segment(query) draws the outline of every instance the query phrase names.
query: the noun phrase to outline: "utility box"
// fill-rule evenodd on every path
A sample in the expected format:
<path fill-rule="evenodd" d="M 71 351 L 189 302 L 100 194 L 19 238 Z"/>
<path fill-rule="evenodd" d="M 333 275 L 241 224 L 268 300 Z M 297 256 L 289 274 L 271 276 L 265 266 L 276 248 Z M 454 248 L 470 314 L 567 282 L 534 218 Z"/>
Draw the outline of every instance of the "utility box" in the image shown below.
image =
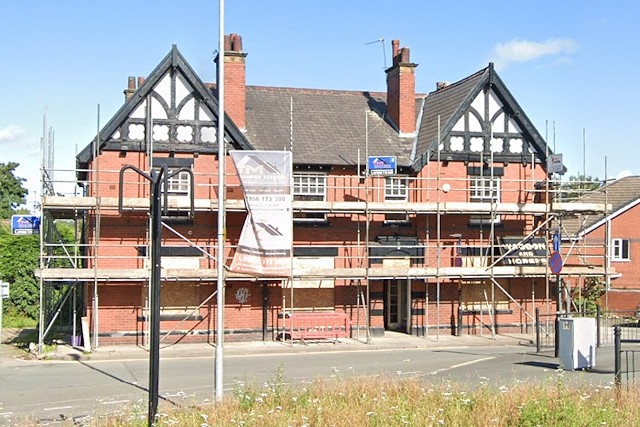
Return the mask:
<path fill-rule="evenodd" d="M 561 318 L 558 325 L 559 343 L 559 350 L 560 368 L 567 370 L 574 370 L 579 369 L 592 368 L 596 366 L 596 353 L 597 341 L 596 318 Z"/>

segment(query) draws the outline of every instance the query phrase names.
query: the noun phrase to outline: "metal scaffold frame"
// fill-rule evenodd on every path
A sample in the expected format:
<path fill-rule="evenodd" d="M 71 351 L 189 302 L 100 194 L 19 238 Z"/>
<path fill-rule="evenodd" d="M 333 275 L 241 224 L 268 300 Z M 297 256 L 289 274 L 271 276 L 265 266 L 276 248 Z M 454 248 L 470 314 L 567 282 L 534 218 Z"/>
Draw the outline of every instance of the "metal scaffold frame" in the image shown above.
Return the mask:
<path fill-rule="evenodd" d="M 529 312 L 500 284 L 500 280 L 513 274 L 511 270 L 498 264 L 502 257 L 495 258 L 496 231 L 493 223 L 498 215 L 544 216 L 545 220 L 524 237 L 521 242 L 539 231 L 548 240 L 548 224 L 565 214 L 576 215 L 576 210 L 564 203 L 556 203 L 555 188 L 550 188 L 550 180 L 545 177 L 544 202 L 521 205 L 507 203 L 491 198 L 488 203 L 443 201 L 439 190 L 443 184 L 440 172 L 441 160 L 438 153 L 436 177 L 416 178 L 410 191 L 425 192 L 431 196 L 436 190 L 437 201 L 422 200 L 391 204 L 378 201 L 374 196 L 384 191 L 384 179 L 356 176 L 352 177 L 356 186 L 363 186 L 366 200 L 350 202 L 330 201 L 323 203 L 294 201 L 294 210 L 357 216 L 358 230 L 357 251 L 362 257 L 355 268 L 337 268 L 307 273 L 309 278 L 327 278 L 347 280 L 357 284 L 357 334 L 361 333 L 360 312 L 363 307 L 367 343 L 370 339 L 371 320 L 370 281 L 407 277 L 411 292 L 414 280 L 425 281 L 426 290 L 422 322 L 427 336 L 434 326 L 438 337 L 442 324 L 438 319 L 435 326 L 429 320 L 429 307 L 434 304 L 439 317 L 441 300 L 440 289 L 443 283 L 450 281 L 458 283 L 463 278 L 480 280 L 491 285 L 491 297 L 483 290 L 491 323 L 491 335 L 495 336 L 494 322 L 496 287 L 533 322 L 532 312 L 535 307 L 535 292 L 532 290 L 532 303 Z M 48 314 L 45 291 L 49 283 L 73 283 L 73 299 L 77 300 L 76 291 L 81 284 L 93 284 L 93 308 L 92 347 L 97 349 L 100 329 L 97 319 L 98 295 L 98 284 L 106 280 L 117 282 L 127 281 L 142 282 L 149 280 L 149 275 L 142 269 L 108 269 L 100 268 L 102 255 L 100 236 L 101 214 L 116 210 L 117 205 L 111 196 L 100 193 L 99 187 L 110 180 L 108 170 L 101 170 L 97 160 L 94 168 L 89 173 L 91 180 L 83 183 L 92 191 L 68 196 L 48 190 L 54 188 L 55 183 L 47 180 L 54 173 L 42 167 L 43 189 L 41 204 L 44 217 L 52 220 L 43 222 L 40 270 L 41 306 L 39 342 L 41 346 L 50 326 L 45 324 Z M 371 267 L 370 225 L 376 216 L 399 212 L 418 217 L 424 216 L 426 223 L 424 241 L 418 243 L 426 249 L 435 243 L 438 255 L 435 266 L 415 267 L 395 271 Z M 491 261 L 488 267 L 476 268 L 465 267 L 457 268 L 444 266 L 439 254 L 446 247 L 456 250 L 458 243 L 443 237 L 441 220 L 443 216 L 482 214 L 490 217 L 490 229 L 486 247 Z M 54 244 L 49 227 L 55 228 L 55 215 L 73 220 L 77 236 L 93 236 L 91 246 L 74 245 L 73 251 L 66 254 L 72 268 L 59 268 L 48 255 Z M 531 269 L 530 277 L 544 277 L 546 290 L 544 298 L 547 311 L 551 311 L 550 274 L 547 268 Z M 138 211 L 148 209 L 146 198 L 124 198 L 123 202 L 125 210 Z M 199 249 L 207 258 L 216 259 L 210 248 L 200 247 L 168 225 L 163 223 L 178 238 Z M 198 200 L 193 201 L 196 211 L 217 211 L 216 200 Z M 231 212 L 244 212 L 244 202 L 239 199 L 225 200 L 225 204 Z M 202 275 L 197 272 L 179 271 L 179 280 L 198 280 Z M 436 215 L 436 240 L 431 239 L 432 230 L 428 229 L 429 215 Z M 294 272 L 291 277 L 281 279 L 291 284 L 291 310 L 293 310 L 293 279 L 305 277 Z M 608 283 L 609 266 L 606 260 L 604 272 L 596 269 L 589 273 L 595 276 L 604 274 Z M 524 182 L 534 192 L 537 180 L 532 173 Z M 437 289 L 435 299 L 429 297 L 429 279 L 434 280 Z M 364 245 L 360 240 L 361 219 L 364 215 Z M 601 211 L 601 209 L 583 203 L 579 209 Z M 225 280 L 247 280 L 229 273 Z M 75 321 L 78 314 L 74 311 L 73 336 L 78 330 Z M 282 312 L 287 310 L 283 291 Z M 568 271 L 566 275 L 576 274 L 580 278 L 582 273 Z M 432 168 L 428 163 L 425 169 L 428 176 Z M 480 229 L 480 244 L 486 242 Z M 468 187 L 468 181 L 462 181 L 465 191 Z M 602 252 L 608 258 L 608 246 Z M 207 277 L 212 277 L 212 272 L 206 271 Z M 352 191 L 346 186 L 341 191 Z M 204 301 L 210 301 L 215 292 Z M 482 330 L 486 324 L 481 318 Z M 531 170 L 536 167 L 532 159 Z M 181 201 L 168 201 L 179 205 Z M 493 165 L 493 157 L 487 164 Z M 91 269 L 82 268 L 91 264 Z"/>

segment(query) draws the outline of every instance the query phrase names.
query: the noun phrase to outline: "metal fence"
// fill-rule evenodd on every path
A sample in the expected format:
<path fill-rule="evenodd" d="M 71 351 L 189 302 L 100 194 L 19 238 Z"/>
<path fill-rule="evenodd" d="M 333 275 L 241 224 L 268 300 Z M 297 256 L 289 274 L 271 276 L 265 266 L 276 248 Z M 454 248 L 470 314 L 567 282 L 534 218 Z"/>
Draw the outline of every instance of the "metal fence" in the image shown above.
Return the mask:
<path fill-rule="evenodd" d="M 602 311 L 598 308 L 597 313 L 582 313 L 578 312 L 568 313 L 564 312 L 547 314 L 541 314 L 539 308 L 536 308 L 536 351 L 539 352 L 543 349 L 547 349 L 554 348 L 557 356 L 558 346 L 556 330 L 556 326 L 559 319 L 570 317 L 596 317 L 597 347 L 606 344 L 613 345 L 615 339 L 614 332 L 616 327 L 620 327 L 623 340 L 638 340 L 640 343 L 640 317 L 638 311 Z"/>
<path fill-rule="evenodd" d="M 628 338 L 624 335 L 629 332 L 629 327 L 618 325 L 613 326 L 614 344 L 614 358 L 615 384 L 617 388 L 621 387 L 623 381 L 628 385 L 635 384 L 636 378 L 636 373 L 640 367 L 640 339 L 636 338 Z M 638 329 L 636 326 L 634 329 Z"/>

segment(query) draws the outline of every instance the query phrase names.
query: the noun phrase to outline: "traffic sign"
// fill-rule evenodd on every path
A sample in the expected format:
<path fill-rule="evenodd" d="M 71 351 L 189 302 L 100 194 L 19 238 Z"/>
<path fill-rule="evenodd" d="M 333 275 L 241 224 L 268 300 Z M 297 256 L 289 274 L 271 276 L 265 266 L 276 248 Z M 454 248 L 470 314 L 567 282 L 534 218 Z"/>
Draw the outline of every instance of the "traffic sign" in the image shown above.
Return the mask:
<path fill-rule="evenodd" d="M 558 251 L 560 250 L 560 242 L 561 244 L 560 234 L 559 232 L 555 232 L 553 235 L 553 240 L 552 238 L 553 244 L 553 250 L 557 252 Z"/>
<path fill-rule="evenodd" d="M 549 265 L 552 272 L 557 275 L 561 272 L 563 266 L 563 262 L 560 253 L 556 251 L 554 251 L 550 257 L 549 261 Z"/>

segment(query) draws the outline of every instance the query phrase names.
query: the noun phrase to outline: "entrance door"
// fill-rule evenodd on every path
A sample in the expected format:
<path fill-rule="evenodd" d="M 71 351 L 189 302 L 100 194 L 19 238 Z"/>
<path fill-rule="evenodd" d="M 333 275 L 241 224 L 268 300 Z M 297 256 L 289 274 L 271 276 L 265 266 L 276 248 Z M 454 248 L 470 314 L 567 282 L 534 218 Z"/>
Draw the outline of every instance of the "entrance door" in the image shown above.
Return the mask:
<path fill-rule="evenodd" d="M 387 330 L 399 331 L 409 333 L 410 323 L 409 308 L 410 310 L 409 291 L 409 283 L 407 279 L 402 279 L 398 280 L 385 280 L 386 290 L 385 296 L 386 298 L 385 304 L 386 312 L 385 324 Z"/>

